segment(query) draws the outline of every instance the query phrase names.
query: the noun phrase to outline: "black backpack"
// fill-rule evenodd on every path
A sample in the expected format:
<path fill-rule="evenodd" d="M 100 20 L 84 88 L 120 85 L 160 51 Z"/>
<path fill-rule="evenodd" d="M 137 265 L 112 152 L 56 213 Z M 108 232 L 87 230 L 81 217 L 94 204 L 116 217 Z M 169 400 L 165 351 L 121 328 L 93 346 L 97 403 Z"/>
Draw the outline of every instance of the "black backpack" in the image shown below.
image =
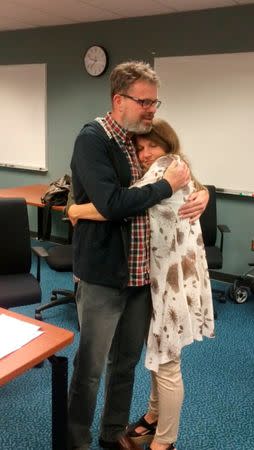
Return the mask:
<path fill-rule="evenodd" d="M 51 182 L 46 192 L 41 198 L 41 202 L 45 205 L 43 213 L 43 239 L 47 241 L 50 237 L 51 231 L 51 210 L 52 206 L 64 206 L 67 204 L 68 196 L 71 186 L 71 177 L 65 174 L 64 176 L 60 178 L 55 181 Z"/>
<path fill-rule="evenodd" d="M 70 189 L 71 181 L 71 177 L 68 175 L 64 175 L 64 176 L 60 178 L 55 181 L 51 182 L 47 190 L 43 196 L 41 198 L 42 203 L 46 205 L 53 206 L 61 206 L 66 205 Z"/>

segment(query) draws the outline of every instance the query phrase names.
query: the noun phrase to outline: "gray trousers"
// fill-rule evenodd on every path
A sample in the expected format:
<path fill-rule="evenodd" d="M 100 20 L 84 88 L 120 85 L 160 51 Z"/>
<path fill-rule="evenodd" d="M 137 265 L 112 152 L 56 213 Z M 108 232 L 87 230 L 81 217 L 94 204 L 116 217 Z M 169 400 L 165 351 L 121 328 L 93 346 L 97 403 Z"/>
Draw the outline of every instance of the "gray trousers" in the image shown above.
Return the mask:
<path fill-rule="evenodd" d="M 122 290 L 103 286 L 95 285 L 80 281 L 77 292 L 77 305 L 80 328 L 80 342 L 74 361 L 74 369 L 69 392 L 69 449 L 84 445 L 88 447 L 91 440 L 90 428 L 93 420 L 100 378 L 107 359 L 105 383 L 105 402 L 101 422 L 101 438 L 110 441 L 116 440 L 119 433 L 123 431 L 128 421 L 133 388 L 135 367 L 140 357 L 149 326 L 151 309 L 150 286 L 136 287 L 128 287 Z"/>

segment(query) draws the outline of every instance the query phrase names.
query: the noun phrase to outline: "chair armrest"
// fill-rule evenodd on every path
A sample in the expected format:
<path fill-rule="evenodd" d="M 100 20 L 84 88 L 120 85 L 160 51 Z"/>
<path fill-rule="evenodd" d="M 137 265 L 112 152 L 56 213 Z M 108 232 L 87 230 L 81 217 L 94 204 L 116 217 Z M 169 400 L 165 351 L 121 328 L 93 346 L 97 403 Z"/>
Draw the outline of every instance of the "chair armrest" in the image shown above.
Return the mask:
<path fill-rule="evenodd" d="M 36 246 L 32 247 L 32 252 L 35 253 L 36 256 L 44 258 L 48 256 L 48 253 L 46 249 L 42 247 L 41 247 Z"/>
<path fill-rule="evenodd" d="M 231 232 L 231 231 L 227 225 L 221 224 L 216 226 L 218 227 L 218 228 L 221 233 L 227 232 Z"/>
<path fill-rule="evenodd" d="M 224 238 L 224 233 L 226 233 L 231 232 L 231 231 L 227 225 L 222 224 L 218 224 L 217 227 L 221 234 L 220 243 L 220 250 L 222 254 L 223 250 Z"/>
<path fill-rule="evenodd" d="M 72 240 L 73 231 L 73 227 L 71 222 L 69 218 L 70 217 L 64 216 L 62 219 L 63 222 L 68 224 L 68 244 L 71 244 Z"/>
<path fill-rule="evenodd" d="M 48 253 L 46 249 L 42 247 L 37 246 L 33 246 L 35 247 L 32 247 L 32 252 L 36 255 L 37 259 L 37 273 L 36 277 L 39 282 L 40 282 L 41 274 L 41 258 L 44 258 L 48 256 Z"/>

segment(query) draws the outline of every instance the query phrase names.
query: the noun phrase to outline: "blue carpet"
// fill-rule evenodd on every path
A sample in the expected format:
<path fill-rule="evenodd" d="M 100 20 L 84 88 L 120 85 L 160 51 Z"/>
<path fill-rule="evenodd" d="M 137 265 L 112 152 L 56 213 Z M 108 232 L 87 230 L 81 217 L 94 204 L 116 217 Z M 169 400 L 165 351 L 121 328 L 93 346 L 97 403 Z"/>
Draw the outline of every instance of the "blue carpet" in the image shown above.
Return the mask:
<path fill-rule="evenodd" d="M 229 302 L 225 304 L 216 303 L 218 318 L 216 322 L 216 338 L 186 347 L 183 352 L 182 364 L 185 387 L 185 398 L 182 412 L 179 439 L 177 443 L 177 450 L 246 450 L 254 449 L 254 329 L 254 297 L 244 304 L 240 305 Z M 0 390 L 0 450 L 51 450 L 51 370 L 50 363 L 46 362 L 42 368 L 31 370 L 22 376 L 6 385 Z M 78 342 L 77 320 L 75 306 L 71 304 L 44 311 L 43 316 L 45 321 L 75 331 L 75 342 L 60 353 L 69 358 L 69 379 L 72 371 L 72 362 Z M 149 393 L 150 378 L 149 373 L 144 367 L 144 351 L 136 372 L 136 379 L 131 414 L 132 421 L 145 412 Z M 52 289 L 58 287 L 72 289 L 72 276 L 68 273 L 53 273 L 43 261 L 42 266 L 42 281 L 43 303 L 48 301 Z M 94 441 L 90 450 L 99 450 L 98 441 L 99 416 L 103 401 L 103 383 L 101 383 L 93 428 Z M 17 308 L 17 312 L 33 317 L 35 305 Z M 35 264 L 33 270 L 35 274 Z"/>

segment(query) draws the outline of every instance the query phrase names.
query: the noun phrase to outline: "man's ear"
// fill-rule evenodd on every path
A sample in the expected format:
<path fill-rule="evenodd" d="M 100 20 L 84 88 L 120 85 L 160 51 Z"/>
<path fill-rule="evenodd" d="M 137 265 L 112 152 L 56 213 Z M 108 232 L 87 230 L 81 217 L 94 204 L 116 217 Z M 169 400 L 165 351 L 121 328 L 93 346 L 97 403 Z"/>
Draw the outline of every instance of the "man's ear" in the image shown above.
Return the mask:
<path fill-rule="evenodd" d="M 120 112 L 122 112 L 123 108 L 122 107 L 123 103 L 122 99 L 123 100 L 122 96 L 119 94 L 115 94 L 112 99 L 113 108 Z"/>

